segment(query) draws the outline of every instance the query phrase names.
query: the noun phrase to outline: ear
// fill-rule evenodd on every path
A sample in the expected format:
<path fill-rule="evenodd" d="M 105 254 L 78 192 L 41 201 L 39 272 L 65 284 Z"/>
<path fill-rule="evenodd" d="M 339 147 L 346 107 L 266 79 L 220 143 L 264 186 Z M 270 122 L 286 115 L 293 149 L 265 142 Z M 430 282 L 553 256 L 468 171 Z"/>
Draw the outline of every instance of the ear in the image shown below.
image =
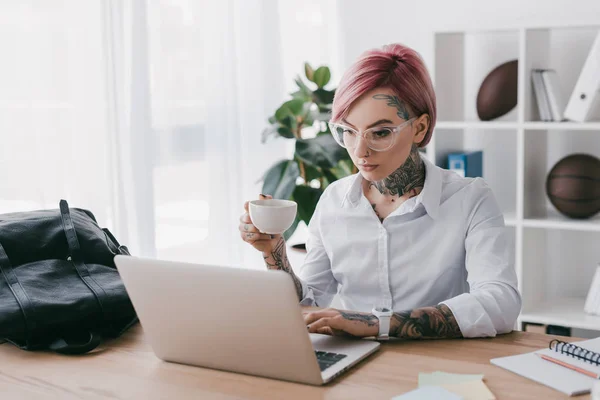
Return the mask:
<path fill-rule="evenodd" d="M 412 124 L 413 124 L 414 131 L 413 143 L 419 144 L 423 141 L 428 130 L 430 122 L 430 118 L 428 114 L 423 114 L 415 120 Z"/>

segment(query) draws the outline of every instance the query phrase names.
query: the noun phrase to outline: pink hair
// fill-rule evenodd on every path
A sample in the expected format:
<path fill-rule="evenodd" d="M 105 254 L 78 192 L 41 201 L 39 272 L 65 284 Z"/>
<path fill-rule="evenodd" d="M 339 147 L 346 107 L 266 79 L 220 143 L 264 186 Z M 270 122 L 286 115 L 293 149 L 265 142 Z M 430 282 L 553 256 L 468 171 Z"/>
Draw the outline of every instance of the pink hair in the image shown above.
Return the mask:
<path fill-rule="evenodd" d="M 436 121 L 436 98 L 430 76 L 422 59 L 418 53 L 412 49 L 400 44 L 384 45 L 381 49 L 373 49 L 365 52 L 359 58 L 344 74 L 335 95 L 332 110 L 332 121 L 337 121 L 346 116 L 350 108 L 355 101 L 367 92 L 376 88 L 389 88 L 395 92 L 397 96 L 407 104 L 412 112 L 411 117 L 417 117 L 425 113 L 429 115 L 430 119 L 429 129 L 419 147 L 424 147 L 430 140 Z"/>

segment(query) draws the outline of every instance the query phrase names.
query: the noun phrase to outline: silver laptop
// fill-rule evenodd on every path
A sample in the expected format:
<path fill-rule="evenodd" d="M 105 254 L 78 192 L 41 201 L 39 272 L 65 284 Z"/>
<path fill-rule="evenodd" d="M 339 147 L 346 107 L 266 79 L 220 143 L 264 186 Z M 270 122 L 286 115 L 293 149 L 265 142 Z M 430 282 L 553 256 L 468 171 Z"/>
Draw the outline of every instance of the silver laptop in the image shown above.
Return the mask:
<path fill-rule="evenodd" d="M 327 383 L 378 349 L 380 344 L 375 341 L 334 337 L 307 332 L 292 280 L 286 272 L 252 270 L 164 261 L 116 255 L 115 262 L 148 340 L 156 356 L 166 361 L 261 376 L 316 385 Z"/>

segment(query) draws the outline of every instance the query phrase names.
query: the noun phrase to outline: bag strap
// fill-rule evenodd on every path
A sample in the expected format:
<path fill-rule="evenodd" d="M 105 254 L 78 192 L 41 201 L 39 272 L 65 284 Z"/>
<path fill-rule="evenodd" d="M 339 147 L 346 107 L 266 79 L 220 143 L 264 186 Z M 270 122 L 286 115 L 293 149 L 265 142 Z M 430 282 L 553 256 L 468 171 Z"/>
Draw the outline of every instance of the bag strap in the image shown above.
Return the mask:
<path fill-rule="evenodd" d="M 5 250 L 0 243 L 0 270 L 20 307 L 23 317 L 25 327 L 26 339 L 26 343 L 29 344 L 31 336 L 37 326 L 32 316 L 34 314 L 31 302 L 24 289 L 18 280 Z"/>
<path fill-rule="evenodd" d="M 131 255 L 128 249 L 125 245 L 120 245 L 116 238 L 114 236 L 110 231 L 110 230 L 106 228 L 102 228 L 105 234 L 113 243 L 117 248 L 118 253 L 124 255 Z"/>
<path fill-rule="evenodd" d="M 64 200 L 60 200 L 60 210 L 63 228 L 67 239 L 70 255 L 68 259 L 72 262 L 78 274 L 81 279 L 95 296 L 101 312 L 106 321 L 111 321 L 109 313 L 109 300 L 107 295 L 103 288 L 94 280 L 82 259 L 81 250 L 74 225 L 71 218 L 68 203 Z"/>
<path fill-rule="evenodd" d="M 64 338 L 60 338 L 56 340 L 49 345 L 49 349 L 58 353 L 68 355 L 72 355 L 83 354 L 89 352 L 93 350 L 100 345 L 102 340 L 102 336 L 98 332 L 90 331 L 88 340 L 84 343 L 75 344 L 73 343 L 68 343 Z"/>

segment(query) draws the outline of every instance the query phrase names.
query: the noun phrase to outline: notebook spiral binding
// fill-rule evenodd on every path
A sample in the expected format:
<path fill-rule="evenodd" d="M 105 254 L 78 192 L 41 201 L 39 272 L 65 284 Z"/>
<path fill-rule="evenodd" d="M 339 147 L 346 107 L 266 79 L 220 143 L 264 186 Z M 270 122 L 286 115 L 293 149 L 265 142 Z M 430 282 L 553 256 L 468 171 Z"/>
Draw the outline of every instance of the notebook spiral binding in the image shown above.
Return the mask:
<path fill-rule="evenodd" d="M 584 361 L 597 366 L 600 366 L 600 353 L 593 352 L 573 344 L 559 340 L 555 339 L 548 344 L 550 349 L 560 353 L 565 354 Z"/>

